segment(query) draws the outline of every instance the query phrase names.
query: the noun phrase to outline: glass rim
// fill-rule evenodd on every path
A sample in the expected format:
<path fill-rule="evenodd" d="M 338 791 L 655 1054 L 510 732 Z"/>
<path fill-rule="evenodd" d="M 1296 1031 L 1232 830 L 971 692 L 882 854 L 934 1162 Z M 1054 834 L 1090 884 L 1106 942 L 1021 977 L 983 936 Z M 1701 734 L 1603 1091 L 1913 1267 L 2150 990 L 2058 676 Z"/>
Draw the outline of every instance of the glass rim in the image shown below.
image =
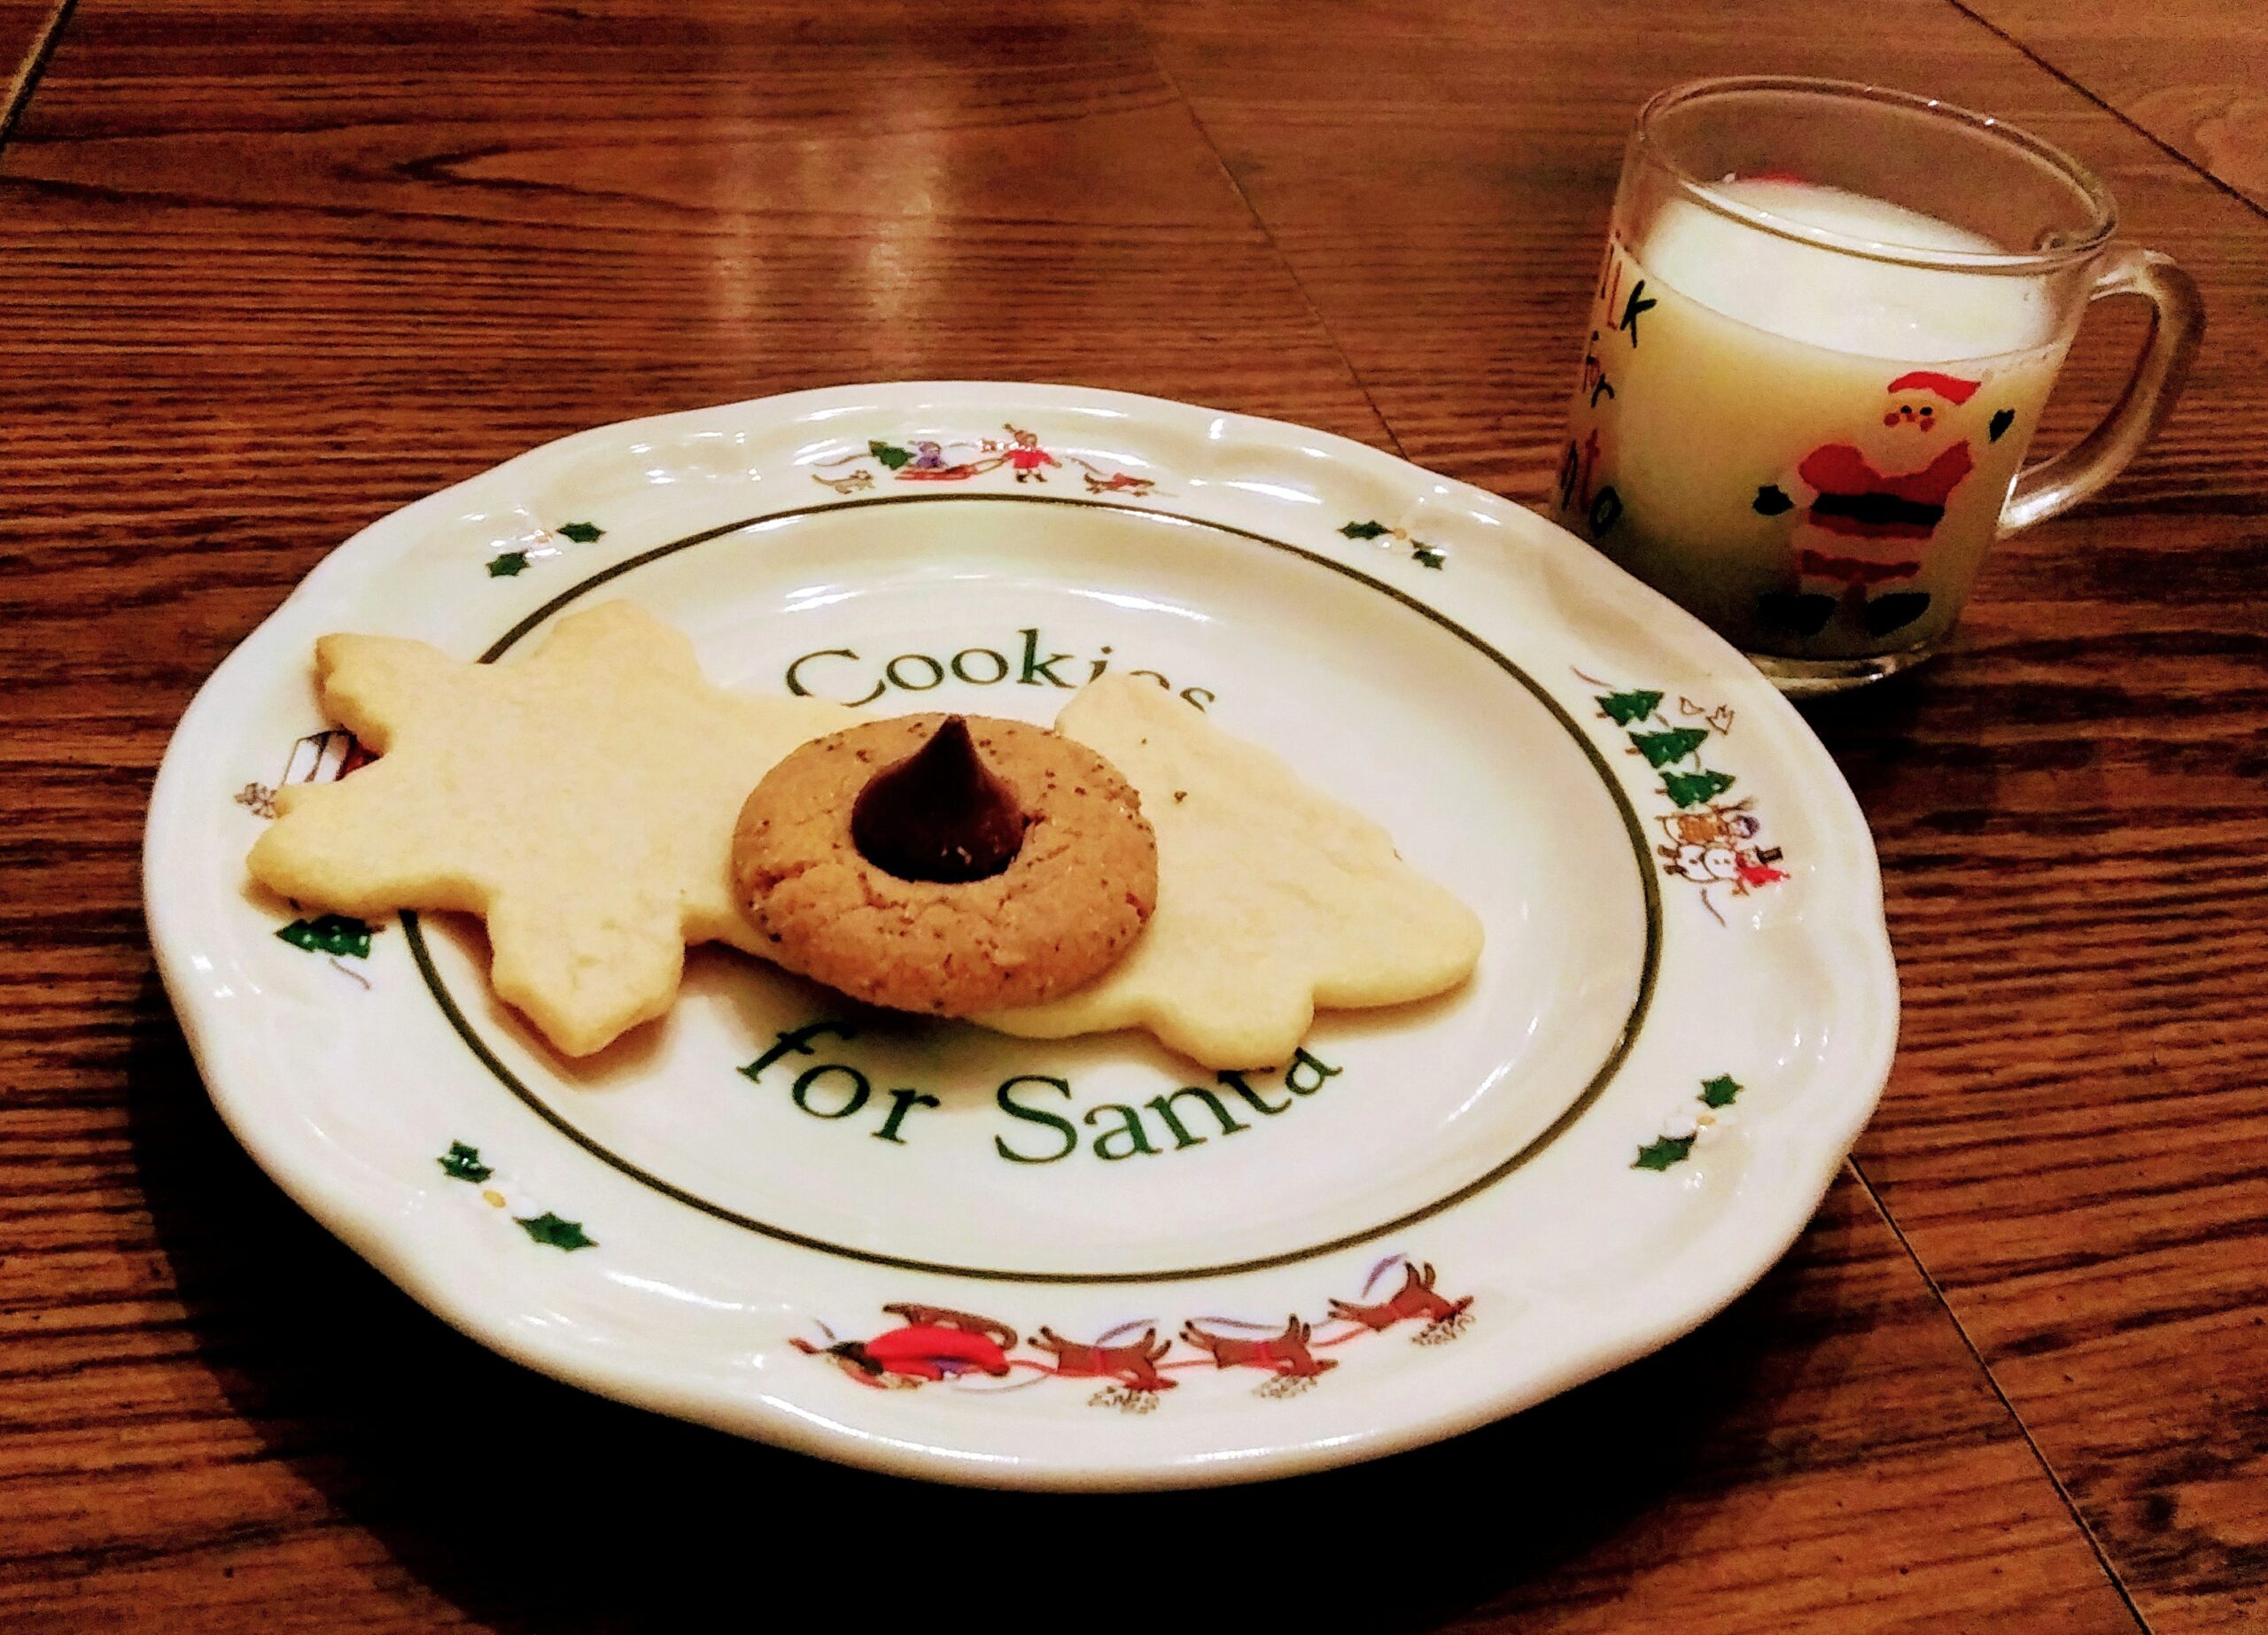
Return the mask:
<path fill-rule="evenodd" d="M 2004 120 L 1938 99 L 1867 82 L 1797 75 L 1746 75 L 1710 78 L 1686 82 L 1655 94 L 1640 110 L 1633 139 L 1634 155 L 1664 173 L 1689 200 L 1713 213 L 1767 234 L 1835 252 L 1881 262 L 1938 270 L 1998 274 L 2035 274 L 2065 267 L 2094 257 L 2111 240 L 2118 226 L 2117 205 L 2107 188 L 2084 165 L 2054 144 Z M 1923 248 L 1859 237 L 1793 220 L 1728 198 L 1664 152 L 1655 128 L 1662 115 L 1692 102 L 1723 96 L 1761 92 L 1803 95 L 1826 101 L 1867 102 L 1907 109 L 2006 143 L 2047 165 L 2074 186 L 2090 210 L 2090 222 L 2072 242 L 2029 252 L 1976 252 Z"/>

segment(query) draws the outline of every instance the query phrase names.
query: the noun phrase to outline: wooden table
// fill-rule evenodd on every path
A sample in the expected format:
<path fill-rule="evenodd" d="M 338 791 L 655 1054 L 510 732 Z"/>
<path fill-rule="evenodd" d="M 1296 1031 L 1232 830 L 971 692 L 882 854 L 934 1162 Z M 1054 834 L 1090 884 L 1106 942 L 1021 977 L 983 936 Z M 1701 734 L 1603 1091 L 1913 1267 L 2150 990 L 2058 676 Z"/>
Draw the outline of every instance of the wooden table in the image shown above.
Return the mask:
<path fill-rule="evenodd" d="M 1543 4 L 1538 0 L 1028 0 L 1013 6 L 692 0 L 0 0 L 0 49 L 19 73 L 1 163 L 1 849 L 0 1624 L 11 1629 L 604 1630 L 769 1622 L 1076 1628 L 2094 1631 L 2268 1628 L 2268 359 L 2263 19 L 2239 0 L 2151 10 L 2023 0 Z M 2084 155 L 2121 198 L 2130 236 L 2177 253 L 2204 286 L 2214 327 L 2186 403 L 2161 442 L 2099 500 L 1999 550 L 1953 656 L 1815 716 L 1879 835 L 1907 1002 L 1904 1042 L 1881 1113 L 1798 1248 L 1729 1313 L 1656 1357 L 1492 1430 L 1369 1468 L 1199 1497 L 1076 1500 L 960 1494 L 840 1472 L 594 1401 L 505 1365 L 424 1314 L 281 1197 L 216 1122 L 154 977 L 138 906 L 136 848 L 151 773 L 192 688 L 329 546 L 384 511 L 569 429 L 669 408 L 873 376 L 1019 376 L 1130 388 L 1315 423 L 1528 501 L 1543 494 L 1622 133 L 1646 92 L 1679 78 L 1761 66 L 1882 79 L 1998 112 Z M 2138 331 L 2116 316 L 2090 329 L 2050 438 L 2091 417 Z"/>

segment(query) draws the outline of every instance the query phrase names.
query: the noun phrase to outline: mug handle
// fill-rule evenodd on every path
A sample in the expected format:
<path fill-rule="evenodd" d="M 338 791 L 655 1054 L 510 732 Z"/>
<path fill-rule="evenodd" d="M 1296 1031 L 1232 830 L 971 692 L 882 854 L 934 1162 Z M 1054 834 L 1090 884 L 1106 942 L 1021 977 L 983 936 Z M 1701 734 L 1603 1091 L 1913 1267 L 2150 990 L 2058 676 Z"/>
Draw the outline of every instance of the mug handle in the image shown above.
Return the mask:
<path fill-rule="evenodd" d="M 2002 512 L 1999 532 L 2005 535 L 2070 508 L 2109 483 L 2157 434 L 2178 400 L 2204 329 L 2203 304 L 2193 279 L 2173 260 L 2161 252 L 2116 244 L 2104 255 L 2087 301 L 2129 294 L 2147 298 L 2154 309 L 2149 337 L 2118 399 L 2098 424 L 2073 446 L 2018 473 Z"/>

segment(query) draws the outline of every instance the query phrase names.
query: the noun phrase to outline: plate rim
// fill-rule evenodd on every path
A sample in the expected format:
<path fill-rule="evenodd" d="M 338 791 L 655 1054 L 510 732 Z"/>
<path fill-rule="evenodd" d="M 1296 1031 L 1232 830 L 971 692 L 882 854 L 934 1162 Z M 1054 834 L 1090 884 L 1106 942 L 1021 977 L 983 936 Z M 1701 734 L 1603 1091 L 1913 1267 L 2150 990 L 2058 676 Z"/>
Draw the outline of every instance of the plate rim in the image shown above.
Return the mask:
<path fill-rule="evenodd" d="M 1785 1252 L 1817 1210 L 1885 1086 L 1898 1033 L 1897 972 L 1884 918 L 1878 858 L 1857 799 L 1806 723 L 1727 642 L 1526 508 L 1355 440 L 1293 423 L 1130 393 L 1033 383 L 943 380 L 844 384 L 646 416 L 586 429 L 542 444 L 376 519 L 329 552 L 214 669 L 182 714 L 153 786 L 143 854 L 145 911 L 159 972 L 208 1094 L 231 1133 L 270 1177 L 316 1220 L 434 1314 L 501 1354 L 597 1393 L 841 1462 L 950 1483 L 1058 1490 L 1172 1488 L 1261 1479 L 1380 1456 L 1485 1424 L 1626 1363 L 1699 1326 L 1752 1286 Z M 1747 1240 L 1756 1247 L 1736 1274 L 1622 1329 L 1615 1344 L 1596 1346 L 1492 1393 L 1473 1394 L 1431 1409 L 1420 1404 L 1359 1434 L 1240 1450 L 1237 1459 L 1007 1459 L 855 1433 L 764 1395 L 726 1409 L 692 1385 L 605 1362 L 509 1322 L 457 1294 L 445 1258 L 428 1255 L 413 1235 L 383 1230 L 392 1220 L 326 1187 L 318 1164 L 258 1117 L 212 1034 L 214 1019 L 183 961 L 194 939 L 187 904 L 165 895 L 163 846 L 191 781 L 177 751 L 269 631 L 291 614 L 352 587 L 352 547 L 377 531 L 409 528 L 419 512 L 438 513 L 473 486 L 532 473 L 637 430 L 758 415 L 778 424 L 815 409 L 965 410 L 976 402 L 1022 412 L 1091 412 L 1122 419 L 1204 419 L 1213 444 L 1297 447 L 1402 489 L 1429 484 L 1432 493 L 1519 531 L 1593 601 L 1623 601 L 1674 632 L 1666 644 L 1695 651 L 1743 686 L 1744 709 L 1773 711 L 1787 740 L 1826 773 L 1809 790 L 1860 843 L 1838 861 L 1837 913 L 1820 927 L 1848 977 L 1872 998 L 1857 1054 L 1867 1087 L 1802 1145 L 1825 1155 L 1771 1192 L 1769 1209 L 1749 1199 Z"/>

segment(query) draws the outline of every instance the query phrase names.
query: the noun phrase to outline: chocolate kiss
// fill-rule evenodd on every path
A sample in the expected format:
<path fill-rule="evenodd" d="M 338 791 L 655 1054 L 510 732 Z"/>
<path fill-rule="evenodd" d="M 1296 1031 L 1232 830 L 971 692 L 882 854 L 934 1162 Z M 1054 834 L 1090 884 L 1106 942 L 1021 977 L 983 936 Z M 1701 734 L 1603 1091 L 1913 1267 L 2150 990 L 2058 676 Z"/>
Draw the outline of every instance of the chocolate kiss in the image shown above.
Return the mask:
<path fill-rule="evenodd" d="M 962 717 L 949 716 L 920 749 L 874 774 L 854 801 L 850 833 L 860 855 L 899 879 L 961 884 L 992 877 L 1006 870 L 1020 850 L 1026 820 L 1009 788 L 981 760 Z"/>

